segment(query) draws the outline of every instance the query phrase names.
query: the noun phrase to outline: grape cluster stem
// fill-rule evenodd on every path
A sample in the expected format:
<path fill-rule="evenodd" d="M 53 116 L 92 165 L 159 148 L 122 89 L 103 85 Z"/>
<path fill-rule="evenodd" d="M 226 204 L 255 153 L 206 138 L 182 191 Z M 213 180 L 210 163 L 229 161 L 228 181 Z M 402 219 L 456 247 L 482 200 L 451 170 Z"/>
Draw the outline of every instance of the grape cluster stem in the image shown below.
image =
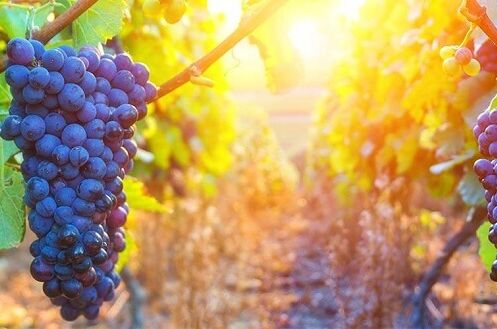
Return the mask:
<path fill-rule="evenodd" d="M 161 98 L 179 88 L 190 81 L 192 76 L 192 68 L 194 67 L 199 74 L 202 74 L 230 50 L 276 13 L 281 7 L 291 0 L 271 0 L 241 22 L 239 26 L 218 45 L 211 51 L 204 56 L 164 83 L 159 87 L 156 99 L 150 101 L 149 103 Z M 33 33 L 33 38 L 45 44 L 99 0 L 78 0 L 75 4 L 53 21 L 45 26 L 35 33 Z M 0 61 L 0 73 L 6 69 L 7 56 L 3 56 Z"/>
<path fill-rule="evenodd" d="M 480 28 L 488 37 L 496 46 L 497 44 L 497 28 L 490 18 L 486 12 L 486 7 L 479 4 L 478 0 L 464 0 L 459 10 L 459 11 L 469 22 L 474 23 L 480 27 Z"/>

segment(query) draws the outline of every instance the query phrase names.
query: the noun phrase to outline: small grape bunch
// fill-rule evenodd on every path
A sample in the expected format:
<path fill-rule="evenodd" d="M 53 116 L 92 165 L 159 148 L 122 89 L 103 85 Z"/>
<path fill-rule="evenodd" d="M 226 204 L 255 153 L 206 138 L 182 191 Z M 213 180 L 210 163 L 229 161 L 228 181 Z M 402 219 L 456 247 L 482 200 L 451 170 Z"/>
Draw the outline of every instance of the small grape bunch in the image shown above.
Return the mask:
<path fill-rule="evenodd" d="M 146 16 L 154 18 L 155 17 L 161 17 L 163 16 L 168 23 L 173 24 L 179 22 L 185 13 L 187 8 L 185 0 L 145 0 L 143 3 L 143 9 Z"/>
<path fill-rule="evenodd" d="M 480 63 L 474 58 L 472 52 L 469 48 L 465 47 L 453 46 L 443 46 L 440 51 L 440 57 L 444 60 L 443 65 L 443 69 L 446 74 L 452 76 L 456 76 L 463 72 L 469 76 L 477 76 L 481 69 Z"/>

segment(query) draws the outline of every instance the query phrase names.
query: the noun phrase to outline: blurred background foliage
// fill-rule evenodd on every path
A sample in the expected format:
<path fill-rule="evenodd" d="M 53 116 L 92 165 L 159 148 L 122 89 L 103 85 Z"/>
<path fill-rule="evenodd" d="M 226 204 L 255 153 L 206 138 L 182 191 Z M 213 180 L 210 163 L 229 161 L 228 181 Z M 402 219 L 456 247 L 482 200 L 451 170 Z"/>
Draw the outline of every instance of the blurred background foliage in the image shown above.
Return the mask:
<path fill-rule="evenodd" d="M 471 169 L 478 152 L 471 130 L 476 118 L 495 94 L 495 71 L 485 69 L 476 77 L 448 78 L 443 72 L 438 52 L 442 45 L 460 44 L 469 26 L 457 15 L 458 1 L 330 0 L 307 1 L 293 0 L 257 31 L 204 74 L 216 83 L 213 89 L 189 84 L 149 105 L 149 116 L 139 124 L 136 136 L 140 149 L 132 178 L 125 182 L 132 214 L 126 226 L 130 232 L 129 248 L 120 265 L 131 268 L 146 292 L 145 323 L 148 328 L 408 328 L 410 298 L 420 277 L 432 264 L 447 241 L 465 225 L 468 210 L 482 205 L 482 190 Z M 189 0 L 186 14 L 179 24 L 169 25 L 162 16 L 145 16 L 141 0 L 113 1 L 98 3 L 112 28 L 93 31 L 88 38 L 113 39 L 105 45 L 108 52 L 121 48 L 150 67 L 152 81 L 159 85 L 211 50 L 263 1 L 221 1 Z M 497 324 L 495 291 L 478 256 L 478 239 L 468 239 L 445 269 L 429 298 L 429 327 L 490 328 Z M 29 232 L 20 248 L 0 253 L 0 328 L 68 328 L 42 297 L 39 285 L 29 279 L 27 246 L 33 237 Z M 121 289 L 115 302 L 106 309 L 99 327 L 121 328 L 130 326 L 135 299 L 131 291 Z M 11 14 L 13 8 L 31 8 L 0 2 L 0 51 L 11 36 L 22 34 L 28 23 Z M 51 45 L 82 42 L 81 31 L 92 30 L 80 21 L 54 39 Z M 73 0 L 50 2 L 36 8 L 46 21 L 52 11 L 61 11 Z M 486 241 L 485 226 L 479 232 L 484 261 L 496 256 Z M 470 45 L 477 53 L 486 38 L 476 33 Z M 0 103 L 5 104 L 10 95 L 0 82 Z M 91 12 L 94 24 L 105 24 Z M 86 327 L 86 322 L 77 322 L 74 328 Z"/>

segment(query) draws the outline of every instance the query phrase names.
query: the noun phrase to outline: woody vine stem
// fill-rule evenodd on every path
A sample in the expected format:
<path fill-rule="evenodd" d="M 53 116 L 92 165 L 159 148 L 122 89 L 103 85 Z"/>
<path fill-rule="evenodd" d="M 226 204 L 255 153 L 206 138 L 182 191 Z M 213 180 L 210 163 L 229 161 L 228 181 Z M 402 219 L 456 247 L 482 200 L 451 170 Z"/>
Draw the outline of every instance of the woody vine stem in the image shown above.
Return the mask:
<path fill-rule="evenodd" d="M 210 52 L 158 87 L 158 93 L 157 97 L 154 101 L 170 93 L 180 87 L 189 82 L 191 78 L 202 74 L 225 54 L 267 20 L 279 9 L 290 0 L 268 0 L 265 4 L 242 21 L 238 27 L 216 47 Z M 33 33 L 33 38 L 45 44 L 61 31 L 68 26 L 82 14 L 99 0 L 78 0 L 75 4 L 62 14 L 58 16 L 51 22 L 47 24 L 37 32 Z M 6 69 L 7 59 L 5 55 L 0 61 L 0 73 Z M 497 28 L 496 30 L 496 41 L 497 39 Z"/>

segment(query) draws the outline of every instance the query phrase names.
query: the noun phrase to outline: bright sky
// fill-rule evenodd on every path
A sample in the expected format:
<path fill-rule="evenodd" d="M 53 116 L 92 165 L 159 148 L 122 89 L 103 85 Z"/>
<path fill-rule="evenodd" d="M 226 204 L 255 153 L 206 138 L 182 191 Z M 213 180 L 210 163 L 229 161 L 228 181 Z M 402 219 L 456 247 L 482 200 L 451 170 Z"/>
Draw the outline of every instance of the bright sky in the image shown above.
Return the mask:
<path fill-rule="evenodd" d="M 345 18 L 356 18 L 358 11 L 364 0 L 316 0 L 313 4 L 321 3 L 317 5 L 304 5 L 309 2 L 303 2 L 303 10 L 292 14 L 289 18 L 287 32 L 290 39 L 304 61 L 306 73 L 304 84 L 312 84 L 321 83 L 328 77 L 333 61 L 341 56 L 339 45 L 343 37 L 339 20 Z M 229 71 L 227 78 L 233 82 L 233 87 L 239 87 L 243 88 L 260 86 L 264 86 L 264 70 L 256 48 L 244 41 L 225 57 L 224 62 Z M 241 5 L 241 0 L 211 0 L 208 7 L 212 13 L 223 15 L 226 22 L 221 31 L 223 37 L 235 29 L 239 22 L 242 14 Z"/>

